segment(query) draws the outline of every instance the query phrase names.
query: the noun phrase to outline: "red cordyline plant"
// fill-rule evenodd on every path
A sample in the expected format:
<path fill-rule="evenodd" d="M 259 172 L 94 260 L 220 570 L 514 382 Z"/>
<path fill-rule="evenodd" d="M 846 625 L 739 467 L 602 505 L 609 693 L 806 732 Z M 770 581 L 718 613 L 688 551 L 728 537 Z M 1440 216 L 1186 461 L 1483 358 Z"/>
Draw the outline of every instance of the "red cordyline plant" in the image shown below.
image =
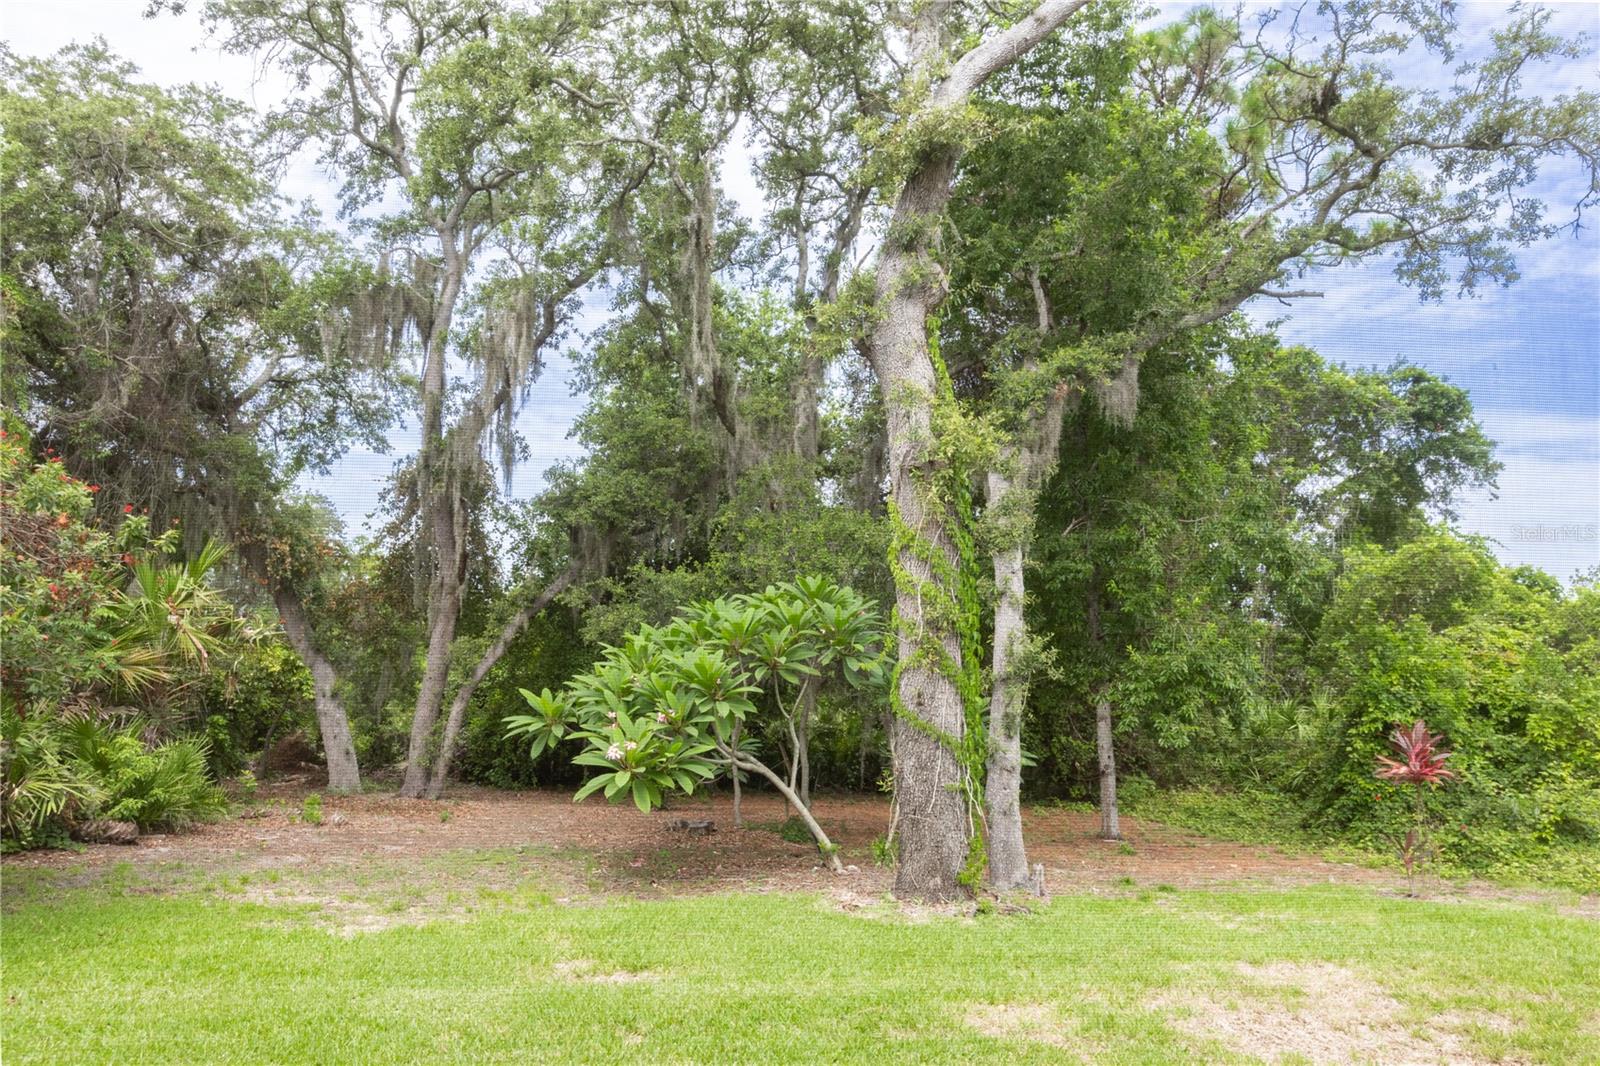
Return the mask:
<path fill-rule="evenodd" d="M 1423 719 L 1417 719 L 1409 729 L 1398 725 L 1390 736 L 1390 746 L 1397 758 L 1377 756 L 1376 778 L 1412 785 L 1414 790 L 1413 825 L 1404 838 L 1396 840 L 1397 849 L 1407 873 L 1409 894 L 1416 895 L 1415 876 L 1427 852 L 1425 813 L 1425 794 L 1427 789 L 1437 787 L 1456 775 L 1443 764 L 1453 753 L 1442 748 L 1443 736 L 1430 733 Z"/>

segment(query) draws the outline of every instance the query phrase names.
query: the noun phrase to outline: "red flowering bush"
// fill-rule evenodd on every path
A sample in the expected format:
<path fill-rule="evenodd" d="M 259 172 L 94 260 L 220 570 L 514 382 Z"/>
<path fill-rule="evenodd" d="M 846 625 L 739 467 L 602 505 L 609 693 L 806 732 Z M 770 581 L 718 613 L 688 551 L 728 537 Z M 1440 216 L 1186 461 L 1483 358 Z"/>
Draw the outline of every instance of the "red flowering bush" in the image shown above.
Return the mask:
<path fill-rule="evenodd" d="M 129 582 L 134 555 L 170 546 L 171 535 L 151 541 L 147 518 L 131 516 L 109 532 L 94 522 L 92 488 L 69 474 L 57 458 L 47 455 L 43 462 L 32 462 L 23 439 L 13 433 L 0 440 L 0 517 L 5 533 L 0 555 L 0 631 L 6 650 L 0 666 L 0 686 L 7 708 L 26 715 L 33 708 L 57 709 L 74 705 L 84 693 L 96 687 L 137 679 L 140 662 L 116 641 L 115 624 L 105 605 Z"/>
<path fill-rule="evenodd" d="M 204 579 L 222 552 L 211 545 L 186 566 L 160 560 L 176 544 L 176 529 L 152 538 L 144 516 L 128 516 L 108 530 L 93 519 L 93 487 L 73 478 L 53 455 L 35 463 L 23 438 L 9 432 L 0 439 L 0 636 L 5 652 L 0 667 L 0 847 L 31 846 L 60 834 L 63 820 L 96 812 L 146 825 L 180 825 L 216 811 L 219 796 L 205 774 L 206 742 L 178 740 L 147 749 L 140 728 L 114 729 L 103 721 L 103 705 L 159 707 L 199 676 L 238 627 L 231 609 Z"/>

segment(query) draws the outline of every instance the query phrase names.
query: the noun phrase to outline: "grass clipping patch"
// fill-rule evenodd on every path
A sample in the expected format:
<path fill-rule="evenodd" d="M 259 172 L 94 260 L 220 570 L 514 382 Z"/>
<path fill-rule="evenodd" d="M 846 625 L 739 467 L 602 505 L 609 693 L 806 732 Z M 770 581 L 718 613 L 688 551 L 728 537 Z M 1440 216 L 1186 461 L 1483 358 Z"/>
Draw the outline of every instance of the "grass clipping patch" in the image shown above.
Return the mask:
<path fill-rule="evenodd" d="M 1326 963 L 1310 964 L 1280 962 L 1263 965 L 1240 964 L 1237 971 L 1256 987 L 1235 992 L 1217 991 L 1163 997 L 1152 1005 L 1170 1016 L 1171 1024 L 1192 1037 L 1217 1041 L 1234 1053 L 1273 1062 L 1287 1061 L 1320 1064 L 1383 1063 L 1387 1066 L 1435 1066 L 1439 1064 L 1477 1064 L 1495 1061 L 1477 1056 L 1459 1031 L 1404 1023 L 1404 1007 L 1372 979 L 1344 967 Z"/>

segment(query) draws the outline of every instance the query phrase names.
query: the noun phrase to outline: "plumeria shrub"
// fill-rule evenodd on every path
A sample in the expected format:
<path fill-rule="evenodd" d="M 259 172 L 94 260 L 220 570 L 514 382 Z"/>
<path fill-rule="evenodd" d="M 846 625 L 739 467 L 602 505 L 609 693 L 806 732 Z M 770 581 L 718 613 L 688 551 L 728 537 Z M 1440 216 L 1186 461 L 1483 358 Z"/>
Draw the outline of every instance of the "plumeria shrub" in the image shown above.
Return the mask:
<path fill-rule="evenodd" d="M 585 746 L 573 761 L 602 771 L 577 791 L 576 800 L 601 790 L 611 801 L 630 797 L 642 812 L 658 808 L 669 793 L 689 793 L 724 774 L 761 776 L 792 803 L 820 848 L 831 857 L 834 847 L 812 817 L 798 782 L 805 762 L 806 708 L 819 687 L 833 682 L 860 689 L 881 684 L 885 676 L 882 621 L 875 604 L 847 588 L 823 580 L 802 578 L 764 591 L 694 604 L 665 626 L 643 626 L 612 646 L 590 670 L 573 678 L 560 693 L 522 691 L 531 713 L 507 717 L 508 734 L 528 738 L 533 758 L 551 745 L 573 738 Z M 783 759 L 776 768 L 763 757 L 764 734 L 786 739 Z"/>

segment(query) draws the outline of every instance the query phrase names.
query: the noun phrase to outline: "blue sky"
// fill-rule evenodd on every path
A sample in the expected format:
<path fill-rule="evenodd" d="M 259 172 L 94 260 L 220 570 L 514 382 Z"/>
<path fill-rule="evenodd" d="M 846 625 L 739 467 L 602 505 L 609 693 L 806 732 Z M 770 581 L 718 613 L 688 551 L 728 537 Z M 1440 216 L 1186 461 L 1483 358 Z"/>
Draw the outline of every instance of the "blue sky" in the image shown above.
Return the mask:
<path fill-rule="evenodd" d="M 1324 290 L 1327 296 L 1287 306 L 1260 300 L 1246 309 L 1259 322 L 1280 320 L 1280 335 L 1352 366 L 1384 366 L 1400 358 L 1417 363 L 1467 388 L 1505 467 L 1497 492 L 1479 492 L 1461 502 L 1461 527 L 1492 538 L 1503 560 L 1537 565 L 1563 579 L 1600 561 L 1600 235 L 1592 226 L 1519 253 L 1522 279 L 1511 287 L 1426 306 L 1393 279 L 1387 263 L 1373 262 L 1307 279 L 1303 287 Z M 8 0 L 0 10 L 0 38 L 20 53 L 43 54 L 98 33 L 158 83 L 209 82 L 265 110 L 284 98 L 285 85 L 244 58 L 221 55 L 208 48 L 194 17 L 142 20 L 143 0 Z M 513 477 L 512 494 L 522 498 L 537 493 L 549 465 L 581 451 L 566 434 L 583 401 L 572 394 L 570 357 L 551 356 L 517 423 L 533 453 Z M 413 433 L 398 431 L 389 454 L 354 452 L 314 488 L 332 498 L 353 533 L 361 529 L 394 462 L 416 446 Z M 1528 79 L 1527 89 L 1548 94 L 1600 88 L 1599 55 L 1592 38 L 1582 59 L 1538 71 Z M 1506 16 L 1504 3 L 1464 3 L 1460 10 L 1469 55 Z M 283 191 L 332 207 L 332 183 L 313 163 L 292 165 Z M 1600 33 L 1600 3 L 1554 4 L 1554 25 L 1565 35 Z M 1554 204 L 1570 203 L 1578 192 L 1576 167 L 1546 174 L 1537 190 Z M 1403 79 L 1418 85 L 1447 85 L 1450 72 L 1431 58 L 1417 58 L 1400 69 Z M 737 160 L 730 160 L 729 192 L 742 204 L 756 203 L 754 187 Z M 586 307 L 582 325 L 591 328 L 605 319 L 602 299 Z"/>

